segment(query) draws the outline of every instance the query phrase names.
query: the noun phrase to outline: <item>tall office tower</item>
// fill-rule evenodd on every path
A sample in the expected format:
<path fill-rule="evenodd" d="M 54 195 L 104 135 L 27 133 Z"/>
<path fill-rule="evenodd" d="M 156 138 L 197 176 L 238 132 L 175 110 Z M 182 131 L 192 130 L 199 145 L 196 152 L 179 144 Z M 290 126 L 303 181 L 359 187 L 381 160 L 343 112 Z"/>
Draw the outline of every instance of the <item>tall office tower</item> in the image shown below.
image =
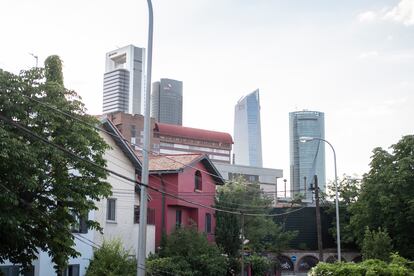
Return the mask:
<path fill-rule="evenodd" d="M 314 175 L 318 175 L 318 185 L 321 191 L 325 191 L 325 145 L 323 141 L 315 140 L 304 143 L 300 141 L 300 137 L 315 137 L 324 139 L 324 113 L 316 111 L 312 111 L 302 110 L 304 111 L 289 112 L 290 157 L 291 195 L 298 193 L 304 195 L 307 201 L 312 201 L 313 194 L 310 186 L 314 183 Z"/>
<path fill-rule="evenodd" d="M 234 130 L 234 140 L 233 163 L 239 165 L 244 165 L 258 167 L 262 167 L 262 155 L 261 134 L 260 111 L 259 91 L 258 89 L 253 92 L 245 96 L 238 101 L 235 107 Z"/>
<path fill-rule="evenodd" d="M 153 83 L 152 88 L 152 93 L 151 98 L 152 104 L 151 113 L 151 117 L 155 118 L 157 122 L 178 125 L 182 125 L 183 94 L 183 83 L 180 81 L 169 79 L 160 79 L 162 80 Z"/>
<path fill-rule="evenodd" d="M 136 47 L 132 45 L 129 45 L 107 53 L 106 56 L 106 66 L 104 75 L 103 96 L 103 113 L 110 113 L 119 111 L 131 114 L 143 114 L 145 104 L 144 95 L 145 97 L 144 81 L 145 49 Z"/>

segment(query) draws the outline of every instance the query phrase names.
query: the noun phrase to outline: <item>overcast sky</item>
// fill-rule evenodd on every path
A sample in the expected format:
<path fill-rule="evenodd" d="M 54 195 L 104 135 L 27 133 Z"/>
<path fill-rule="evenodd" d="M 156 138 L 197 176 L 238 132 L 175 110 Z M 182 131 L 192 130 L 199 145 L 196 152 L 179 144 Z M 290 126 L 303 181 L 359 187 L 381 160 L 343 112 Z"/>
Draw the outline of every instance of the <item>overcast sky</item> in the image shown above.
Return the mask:
<path fill-rule="evenodd" d="M 154 0 L 154 25 L 153 80 L 168 78 L 182 80 L 184 84 L 184 98 L 183 125 L 233 133 L 234 106 L 239 98 L 259 87 L 261 98 L 262 138 L 264 167 L 284 169 L 285 178 L 289 179 L 289 139 L 288 112 L 305 109 L 325 112 L 325 136 L 334 146 L 337 152 L 338 174 L 361 174 L 367 172 L 372 149 L 378 146 L 386 148 L 407 134 L 413 134 L 414 116 L 414 0 L 312 0 L 259 1 L 247 0 Z M 90 113 L 97 114 L 102 112 L 102 87 L 106 52 L 130 44 L 142 47 L 147 46 L 147 8 L 145 0 L 119 0 L 115 1 L 97 0 L 0 0 L 0 68 L 14 72 L 34 66 L 35 60 L 29 53 L 37 54 L 41 63 L 48 55 L 57 54 L 64 60 L 65 85 L 81 94 Z M 331 151 L 326 147 L 326 172 L 328 180 L 333 179 L 333 164 Z"/>

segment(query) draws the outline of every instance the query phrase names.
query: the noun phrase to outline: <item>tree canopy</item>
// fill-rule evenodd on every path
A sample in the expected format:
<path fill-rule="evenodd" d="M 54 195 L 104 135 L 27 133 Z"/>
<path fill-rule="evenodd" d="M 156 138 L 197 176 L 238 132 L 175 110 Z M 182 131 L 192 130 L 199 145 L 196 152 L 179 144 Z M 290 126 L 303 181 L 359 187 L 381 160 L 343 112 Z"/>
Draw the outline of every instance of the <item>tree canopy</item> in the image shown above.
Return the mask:
<path fill-rule="evenodd" d="M 48 251 L 58 270 L 64 268 L 68 257 L 79 255 L 73 248 L 74 238 L 71 232 L 71 225 L 76 224 L 79 217 L 86 217 L 89 211 L 96 208 L 94 201 L 110 195 L 110 185 L 104 181 L 108 175 L 100 166 L 106 166 L 103 154 L 108 147 L 96 130 L 69 117 L 64 116 L 37 102 L 51 106 L 91 124 L 98 124 L 97 119 L 85 113 L 85 108 L 77 94 L 63 86 L 62 62 L 56 55 L 46 59 L 45 68 L 35 68 L 16 75 L 0 70 L 0 114 L 3 118 L 0 123 L 0 263 L 6 260 L 28 266 L 40 250 Z M 45 143 L 31 134 L 16 128 L 8 119 L 24 127 L 30 132 L 45 138 L 50 142 L 60 146 L 80 157 L 94 162 L 97 166 L 75 158 Z M 98 222 L 87 220 L 88 228 L 100 229 Z"/>
<path fill-rule="evenodd" d="M 240 178 L 229 182 L 218 190 L 217 199 L 216 203 L 219 208 L 253 214 L 258 214 L 255 216 L 244 216 L 244 233 L 245 239 L 249 241 L 244 248 L 252 252 L 261 252 L 265 251 L 277 253 L 287 248 L 289 241 L 294 237 L 295 233 L 283 231 L 283 227 L 275 222 L 272 217 L 266 217 L 261 215 L 270 213 L 272 209 L 272 198 L 265 194 L 257 183 L 247 183 L 244 179 Z M 219 246 L 222 247 L 226 254 L 233 257 L 239 256 L 239 251 L 241 247 L 240 231 L 242 226 L 241 223 L 241 216 L 222 212 L 216 213 L 216 241 Z"/>
<path fill-rule="evenodd" d="M 391 146 L 391 151 L 389 152 L 381 148 L 375 148 L 373 152 L 372 160 L 370 164 L 370 170 L 363 178 L 361 189 L 356 202 L 351 205 L 351 210 L 350 228 L 351 226 L 357 241 L 361 246 L 363 241 L 365 228 L 376 229 L 380 227 L 387 230 L 393 242 L 393 248 L 403 256 L 411 259 L 414 258 L 413 236 L 414 222 L 414 135 L 407 135 L 395 144 Z"/>

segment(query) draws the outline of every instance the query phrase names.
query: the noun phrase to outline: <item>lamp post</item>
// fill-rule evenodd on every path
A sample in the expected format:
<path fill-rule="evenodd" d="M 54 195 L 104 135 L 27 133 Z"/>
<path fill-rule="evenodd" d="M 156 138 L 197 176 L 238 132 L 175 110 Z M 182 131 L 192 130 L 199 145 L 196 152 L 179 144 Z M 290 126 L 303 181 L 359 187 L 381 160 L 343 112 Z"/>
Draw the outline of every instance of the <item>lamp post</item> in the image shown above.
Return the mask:
<path fill-rule="evenodd" d="M 138 238 L 137 261 L 137 276 L 145 276 L 146 243 L 147 233 L 147 189 L 145 185 L 149 185 L 149 161 L 150 139 L 150 104 L 151 84 L 152 62 L 153 29 L 153 9 L 151 0 L 147 0 L 149 21 L 148 32 L 147 64 L 145 104 L 144 129 L 144 138 L 143 157 L 141 177 L 141 181 L 144 185 L 140 185 L 140 208 L 139 231 Z"/>
<path fill-rule="evenodd" d="M 335 179 L 335 190 L 336 198 L 335 196 L 336 214 L 336 218 L 337 238 L 337 253 L 339 263 L 341 260 L 341 246 L 340 233 L 339 212 L 338 188 L 338 186 L 337 167 L 336 162 L 336 153 L 334 148 L 330 142 L 324 139 L 316 137 L 300 137 L 299 140 L 304 143 L 316 140 L 322 141 L 328 144 L 331 148 L 333 152 L 334 159 Z"/>

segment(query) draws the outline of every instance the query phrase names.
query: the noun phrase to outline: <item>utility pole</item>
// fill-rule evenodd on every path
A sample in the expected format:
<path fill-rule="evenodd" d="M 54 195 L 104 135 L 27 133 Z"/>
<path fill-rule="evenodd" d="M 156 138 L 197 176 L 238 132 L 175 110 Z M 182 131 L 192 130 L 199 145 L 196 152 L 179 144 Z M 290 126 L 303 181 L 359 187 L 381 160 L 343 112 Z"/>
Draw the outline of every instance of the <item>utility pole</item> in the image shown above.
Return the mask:
<path fill-rule="evenodd" d="M 287 179 L 282 180 L 284 181 L 284 197 L 286 201 L 286 185 Z"/>
<path fill-rule="evenodd" d="M 38 68 L 38 56 L 33 53 L 29 53 L 32 57 L 33 55 L 33 59 L 34 57 L 36 61 L 36 67 L 34 68 Z"/>
<path fill-rule="evenodd" d="M 306 192 L 307 188 L 306 190 L 307 182 L 307 178 L 308 177 L 304 176 L 304 197 L 306 200 Z"/>
<path fill-rule="evenodd" d="M 317 239 L 319 256 L 319 260 L 320 262 L 324 260 L 323 257 L 323 249 L 322 238 L 321 223 L 320 210 L 319 197 L 319 193 L 318 180 L 317 175 L 314 175 L 315 198 L 316 221 L 317 231 Z"/>
<path fill-rule="evenodd" d="M 241 214 L 241 239 L 242 243 L 241 252 L 241 276 L 244 276 L 244 240 L 245 242 L 244 235 L 244 215 L 242 211 Z"/>
<path fill-rule="evenodd" d="M 277 188 L 278 182 L 277 184 L 278 177 L 276 177 L 275 190 L 275 207 L 277 207 L 277 200 L 278 186 Z"/>
<path fill-rule="evenodd" d="M 152 62 L 153 29 L 153 10 L 151 0 L 147 0 L 149 16 L 148 38 L 147 57 L 147 70 L 145 102 L 144 131 L 144 138 L 143 157 L 141 179 L 141 183 L 144 183 L 140 187 L 140 209 L 139 232 L 138 241 L 137 264 L 137 276 L 145 276 L 146 272 L 145 266 L 146 256 L 146 242 L 147 234 L 146 236 L 147 224 L 147 189 L 144 185 L 149 185 L 149 163 L 150 141 L 150 106 L 151 84 Z"/>

